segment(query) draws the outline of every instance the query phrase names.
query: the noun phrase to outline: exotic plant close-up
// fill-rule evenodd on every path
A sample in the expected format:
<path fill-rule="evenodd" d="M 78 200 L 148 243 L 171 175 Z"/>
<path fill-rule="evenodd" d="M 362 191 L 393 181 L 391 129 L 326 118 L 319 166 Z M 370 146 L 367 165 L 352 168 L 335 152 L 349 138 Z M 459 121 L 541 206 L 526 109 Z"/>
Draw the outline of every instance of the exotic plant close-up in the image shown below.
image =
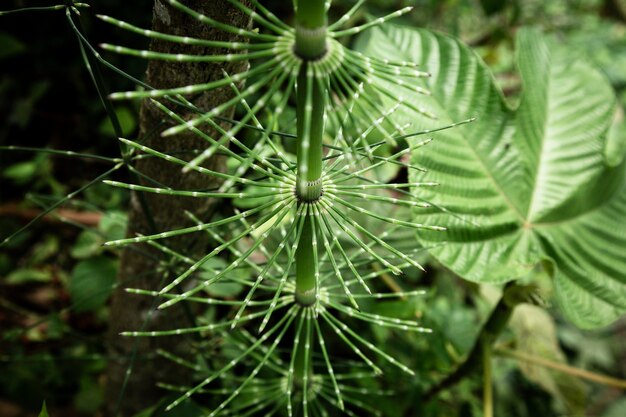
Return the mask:
<path fill-rule="evenodd" d="M 626 69 L 626 50 L 610 43 L 626 29 L 623 3 L 587 1 L 566 12 L 568 1 L 555 0 L 531 7 L 518 2 L 400 2 L 397 10 L 385 2 L 305 0 L 284 3 L 252 0 L 155 0 L 150 20 L 118 4 L 18 4 L 0 14 L 16 34 L 28 17 L 60 16 L 77 46 L 65 73 L 83 73 L 57 92 L 49 81 L 37 83 L 28 99 L 17 101 L 0 139 L 3 177 L 11 181 L 2 202 L 2 280 L 3 366 L 0 415 L 201 416 L 440 416 L 619 415 L 625 409 L 626 213 L 626 136 L 623 87 L 626 83 L 617 66 L 604 65 L 590 39 L 610 17 L 613 25 L 601 42 Z M 81 107 L 44 110 L 39 95 L 87 94 Z M 52 114 L 73 128 L 53 141 L 36 122 Z M 25 45 L 9 32 L 0 35 L 8 58 L 28 62 Z M 0 94 L 15 98 L 21 88 L 9 86 L 22 75 L 12 69 L 0 82 Z M 548 13 L 586 22 L 585 28 L 536 18 Z M 411 15 L 429 12 L 438 30 L 415 27 L 432 23 Z M 459 38 L 443 33 L 453 12 Z M 96 135 L 88 120 L 105 114 Z M 32 69 L 39 78 L 50 72 L 45 67 Z M 26 162 L 8 161 L 14 156 L 37 158 Z M 60 171 L 57 159 L 74 160 Z M 20 141 L 21 130 L 38 137 Z M 575 39 L 589 50 L 582 52 L 571 44 Z"/>

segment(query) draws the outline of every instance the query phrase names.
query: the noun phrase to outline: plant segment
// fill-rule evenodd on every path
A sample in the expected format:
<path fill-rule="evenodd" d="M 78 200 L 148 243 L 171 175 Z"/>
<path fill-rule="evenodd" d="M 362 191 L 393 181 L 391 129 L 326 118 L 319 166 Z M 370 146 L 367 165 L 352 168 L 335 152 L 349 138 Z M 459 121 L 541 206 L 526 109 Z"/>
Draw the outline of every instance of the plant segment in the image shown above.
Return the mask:
<path fill-rule="evenodd" d="M 256 361 L 256 365 L 212 415 L 223 412 L 237 396 L 250 388 L 287 352 L 280 379 L 287 393 L 286 406 L 291 417 L 296 398 L 300 415 L 318 414 L 321 399 L 342 409 L 351 397 L 343 392 L 326 347 L 324 332 L 329 330 L 376 375 L 382 371 L 368 355 L 368 351 L 411 375 L 412 371 L 369 341 L 342 320 L 345 316 L 393 329 L 421 332 L 428 331 L 413 321 L 379 316 L 359 310 L 359 298 L 386 298 L 388 294 L 375 292 L 376 278 L 385 273 L 401 274 L 403 267 L 422 268 L 415 260 L 416 250 L 398 250 L 400 230 L 444 230 L 440 227 L 404 221 L 388 212 L 430 206 L 412 192 L 418 187 L 437 185 L 432 183 L 389 183 L 378 179 L 378 170 L 389 165 L 416 171 L 420 168 L 405 162 L 410 153 L 430 142 L 427 138 L 387 155 L 380 153 L 382 146 L 426 132 L 407 133 L 408 126 L 387 121 L 402 102 L 383 109 L 376 94 L 390 96 L 381 88 L 365 94 L 374 77 L 395 81 L 408 92 L 428 93 L 408 82 L 413 78 L 426 76 L 413 63 L 381 61 L 349 51 L 335 39 L 356 33 L 407 12 L 408 8 L 358 27 L 341 30 L 361 2 L 335 24 L 327 25 L 327 2 L 319 0 L 301 2 L 296 9 L 296 27 L 292 29 L 255 1 L 257 13 L 236 0 L 228 1 L 248 14 L 264 31 L 239 29 L 215 21 L 173 0 L 171 5 L 203 22 L 247 38 L 251 43 L 228 43 L 172 36 L 138 28 L 109 17 L 100 18 L 147 37 L 231 49 L 231 53 L 209 56 L 171 55 L 107 45 L 103 48 L 151 59 L 218 62 L 249 60 L 254 62 L 248 70 L 216 82 L 164 90 L 150 90 L 114 94 L 114 98 L 148 98 L 178 125 L 164 132 L 165 136 L 187 128 L 207 141 L 207 148 L 190 162 L 146 147 L 135 141 L 120 139 L 137 154 L 159 158 L 225 181 L 215 190 L 174 190 L 153 184 L 130 184 L 108 181 L 110 185 L 146 192 L 201 198 L 217 198 L 253 202 L 242 210 L 218 219 L 194 219 L 196 226 L 110 242 L 109 247 L 146 241 L 176 261 L 176 278 L 159 292 L 132 291 L 162 299 L 160 309 L 185 301 L 197 304 L 229 305 L 234 314 L 226 321 L 166 332 L 129 332 L 129 336 L 154 336 L 195 333 L 207 334 L 231 327 L 240 334 L 244 325 L 257 321 L 260 333 L 228 366 L 187 388 L 169 409 L 234 372 L 235 365 Z M 222 87 L 233 88 L 235 98 L 188 122 L 167 107 L 168 100 L 189 107 L 194 107 L 183 96 Z M 201 259 L 192 259 L 170 249 L 160 240 L 196 232 L 208 233 L 217 246 Z M 295 94 L 297 104 L 296 137 L 265 129 L 260 120 L 272 103 L 271 120 L 279 122 L 291 96 Z M 204 296 L 219 281 L 235 283 L 248 289 L 240 301 L 225 301 Z M 211 171 L 200 164 L 215 153 L 225 156 L 237 167 L 226 172 Z M 225 129 L 220 115 L 225 109 L 237 105 L 244 111 L 240 121 Z M 256 131 L 256 143 L 251 147 L 236 137 L 245 127 Z M 296 142 L 296 157 L 285 152 L 278 137 Z M 385 140 L 371 143 L 370 134 L 376 130 Z M 218 259 L 230 260 L 222 268 L 209 267 Z M 252 280 L 241 277 L 240 270 L 252 270 Z M 212 128 L 215 138 L 200 129 L 205 125 Z M 336 133 L 325 143 L 330 124 Z M 289 336 L 293 341 L 290 347 L 281 350 Z M 414 104 L 410 109 L 430 115 Z M 332 399 L 328 398 L 327 386 L 332 386 Z M 360 409 L 358 399 L 350 402 Z M 393 296 L 416 295 L 402 292 Z"/>
<path fill-rule="evenodd" d="M 209 91 L 247 80 L 247 85 L 232 99 L 192 120 L 166 130 L 164 136 L 172 135 L 184 130 L 202 125 L 220 116 L 226 109 L 239 104 L 241 100 L 256 97 L 251 114 L 256 114 L 276 102 L 273 112 L 278 119 L 283 112 L 287 103 L 272 101 L 273 97 L 278 94 L 288 97 L 292 94 L 298 81 L 320 87 L 324 91 L 326 115 L 334 125 L 340 125 L 353 96 L 369 86 L 382 96 L 390 98 L 422 114 L 433 116 L 429 112 L 412 103 L 406 103 L 404 95 L 392 95 L 372 81 L 377 78 L 395 82 L 405 90 L 406 97 L 415 93 L 428 94 L 427 90 L 416 86 L 412 79 L 428 76 L 426 72 L 419 70 L 416 64 L 410 62 L 383 60 L 363 55 L 345 48 L 337 39 L 355 34 L 409 12 L 412 8 L 406 8 L 358 27 L 341 30 L 363 3 L 362 0 L 343 17 L 314 36 L 303 29 L 317 21 L 326 21 L 326 16 L 300 18 L 302 22 L 300 32 L 284 23 L 256 1 L 252 1 L 258 12 L 252 10 L 237 0 L 227 0 L 249 15 L 255 24 L 260 26 L 264 31 L 243 29 L 223 24 L 193 10 L 176 0 L 168 0 L 171 5 L 205 23 L 227 32 L 239 35 L 248 42 L 224 42 L 169 35 L 141 28 L 108 16 L 98 15 L 100 19 L 146 37 L 168 41 L 224 49 L 226 53 L 219 55 L 199 55 L 167 54 L 106 44 L 101 45 L 104 49 L 123 54 L 161 60 L 201 62 L 218 62 L 249 61 L 252 65 L 248 70 L 214 82 L 184 86 L 178 88 L 157 90 L 146 86 L 146 90 L 115 93 L 111 95 L 111 99 L 150 98 L 195 94 Z M 372 125 L 386 110 L 374 95 L 367 94 L 358 105 L 361 110 L 362 119 L 357 121 L 350 117 L 345 121 Z M 236 135 L 252 118 L 248 114 L 228 131 L 228 135 Z M 189 167 L 196 166 L 212 155 L 213 147 L 208 149 L 191 162 Z M 297 16 L 302 16 L 310 10 L 321 10 L 316 1 L 306 2 Z M 393 133 L 379 122 L 375 128 L 393 142 Z M 404 128 L 387 118 L 397 131 L 404 133 Z M 316 37 L 312 43 L 305 34 Z M 308 128 L 317 129 L 321 127 L 311 124 Z M 220 141 L 228 141 L 227 137 L 221 137 Z"/>
<path fill-rule="evenodd" d="M 296 94 L 297 98 L 297 184 L 296 193 L 300 206 L 307 209 L 321 198 L 323 191 L 322 176 L 322 146 L 324 137 L 326 88 L 329 76 L 316 73 L 312 64 L 327 55 L 327 20 L 324 0 L 313 1 L 299 2 L 296 12 L 296 37 L 294 51 L 303 61 L 299 71 Z M 319 273 L 317 266 L 317 238 L 311 216 L 306 216 L 303 223 L 301 241 L 296 254 L 296 299 L 299 304 L 306 306 L 314 305 L 318 297 Z"/>

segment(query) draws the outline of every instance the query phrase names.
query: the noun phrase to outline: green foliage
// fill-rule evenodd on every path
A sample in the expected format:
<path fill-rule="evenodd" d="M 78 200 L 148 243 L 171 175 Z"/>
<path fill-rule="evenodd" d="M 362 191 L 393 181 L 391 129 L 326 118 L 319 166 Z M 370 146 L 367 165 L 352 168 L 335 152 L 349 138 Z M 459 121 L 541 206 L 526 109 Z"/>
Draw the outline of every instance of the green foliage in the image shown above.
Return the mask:
<path fill-rule="evenodd" d="M 71 275 L 68 289 L 73 300 L 75 311 L 92 311 L 96 310 L 105 304 L 111 293 L 116 282 L 117 266 L 117 262 L 106 257 L 102 256 L 79 262 L 73 270 Z"/>
<path fill-rule="evenodd" d="M 97 229 L 85 229 L 80 233 L 70 251 L 70 254 L 77 259 L 84 259 L 96 256 L 102 254 L 105 250 L 103 245 L 106 241 L 124 238 L 127 225 L 127 217 L 124 213 L 117 211 L 107 211 L 101 216 Z"/>
<path fill-rule="evenodd" d="M 126 107 L 118 107 L 115 111 L 118 120 L 120 124 L 121 132 L 123 137 L 129 137 L 136 131 L 137 123 L 135 112 Z M 110 117 L 106 116 L 102 121 L 98 129 L 101 134 L 108 137 L 112 137 L 116 136 Z"/>
<path fill-rule="evenodd" d="M 516 337 L 517 343 L 516 349 L 522 353 L 551 360 L 558 363 L 566 363 L 565 355 L 558 344 L 556 324 L 550 315 L 542 308 L 530 305 L 520 305 L 516 310 L 511 320 L 511 328 Z M 552 396 L 561 410 L 565 413 L 574 415 L 581 414 L 585 412 L 587 402 L 585 385 L 576 377 L 563 373 L 522 362 L 518 362 L 520 369 L 526 378 L 541 387 Z"/>
<path fill-rule="evenodd" d="M 323 299 L 315 308 L 284 309 L 294 304 L 294 245 L 300 227 L 296 210 L 276 209 L 283 195 L 293 195 L 293 180 L 303 165 L 296 166 L 297 138 L 278 138 L 248 128 L 252 125 L 297 133 L 291 91 L 297 70 L 279 82 L 280 68 L 293 63 L 289 27 L 262 10 L 252 18 L 266 29 L 244 33 L 261 41 L 240 57 L 254 61 L 248 75 L 220 81 L 247 81 L 241 92 L 232 84 L 237 99 L 191 124 L 210 120 L 226 108 L 238 105 L 241 122 L 209 139 L 208 148 L 182 151 L 200 155 L 183 169 L 219 176 L 198 168 L 204 158 L 220 152 L 228 157 L 226 184 L 218 190 L 177 190 L 108 180 L 87 185 L 84 204 L 72 206 L 95 212 L 106 208 L 97 228 L 82 228 L 79 234 L 52 228 L 55 236 L 42 239 L 38 231 L 28 230 L 4 246 L 24 253 L 14 258 L 0 253 L 0 273 L 13 270 L 2 283 L 13 293 L 35 288 L 47 294 L 54 290 L 62 313 L 29 314 L 26 329 L 3 330 L 5 339 L 16 343 L 1 361 L 10 363 L 0 394 L 24 401 L 19 394 L 21 380 L 28 386 L 28 396 L 55 399 L 55 393 L 71 391 L 74 409 L 91 416 L 102 402 L 102 387 L 94 378 L 102 372 L 103 356 L 96 356 L 93 366 L 76 367 L 56 360 L 62 353 L 71 353 L 72 360 L 93 360 L 88 353 L 102 347 L 85 345 L 83 339 L 50 355 L 23 354 L 18 341 L 65 344 L 80 324 L 106 315 L 117 264 L 110 256 L 118 252 L 102 243 L 127 244 L 139 240 L 156 248 L 163 260 L 158 272 L 175 276 L 180 287 L 170 286 L 161 291 L 129 290 L 137 294 L 156 297 L 165 308 L 171 300 L 187 302 L 196 315 L 197 328 L 178 328 L 167 333 L 132 329 L 125 336 L 174 335 L 190 345 L 192 359 L 155 352 L 194 372 L 186 387 L 154 381 L 173 393 L 140 416 L 213 416 L 227 405 L 234 416 L 306 404 L 311 382 L 312 415 L 481 416 L 478 378 L 466 378 L 452 394 L 442 393 L 441 401 L 426 404 L 419 397 L 430 386 L 453 370 L 471 348 L 482 318 L 491 306 L 478 295 L 477 288 L 438 267 L 419 245 L 428 246 L 445 266 L 477 282 L 502 282 L 535 273 L 537 263 L 545 265 L 544 272 L 554 274 L 557 294 L 567 308 L 572 299 L 587 306 L 587 312 L 568 307 L 575 322 L 587 326 L 610 322 L 623 299 L 623 281 L 612 286 L 601 275 L 585 282 L 579 258 L 597 270 L 623 267 L 614 262 L 619 256 L 620 213 L 602 225 L 593 213 L 611 210 L 621 183 L 626 140 L 622 113 L 612 114 L 612 92 L 597 72 L 552 40 L 527 31 L 521 34 L 518 49 L 524 86 L 521 109 L 513 111 L 502 97 L 488 68 L 464 45 L 438 33 L 395 28 L 375 29 L 369 38 L 363 37 L 357 46 L 372 57 L 396 61 L 391 67 L 351 54 L 346 43 L 332 45 L 339 53 L 316 75 L 329 78 L 332 99 L 325 110 L 329 116 L 324 143 L 323 175 L 334 177 L 324 183 L 324 202 L 299 212 L 312 218 L 315 232 L 306 238 L 317 243 L 311 270 L 321 275 L 319 289 Z M 598 7 L 587 0 L 572 6 L 565 20 L 554 19 L 568 10 L 566 1 L 405 1 L 423 6 L 420 12 L 402 16 L 408 22 L 432 22 L 481 45 L 478 49 L 496 68 L 497 75 L 509 70 L 514 60 L 507 37 L 516 28 L 506 27 L 540 17 L 553 27 L 561 27 L 584 7 Z M 179 230 L 141 238 L 125 235 L 126 218 L 120 211 L 129 189 L 175 197 L 224 198 L 214 219 L 192 219 L 200 229 L 189 230 L 208 234 L 217 250 L 199 260 L 171 251 L 166 238 L 187 233 Z M 520 363 L 498 361 L 496 370 L 501 415 L 550 416 L 583 412 L 583 388 L 577 378 Z M 505 337 L 517 350 L 565 363 L 576 356 L 583 367 L 611 370 L 615 354 L 609 350 L 609 335 L 588 334 L 551 319 L 543 309 L 521 307 Z M 15 188 L 52 189 L 53 194 L 90 176 L 88 171 L 56 181 L 60 164 L 44 153 L 25 161 L 12 161 L 1 173 Z M 590 40 L 587 26 L 572 38 L 606 71 L 613 84 L 623 82 L 619 24 Z M 10 118 L 12 129 L 33 126 L 38 108 L 55 83 L 29 83 Z M 435 133 L 436 142 L 415 150 L 411 161 L 403 139 L 411 145 L 418 143 L 410 136 L 472 117 L 479 120 L 453 130 Z M 298 345 L 309 345 L 312 381 L 304 380 L 304 392 L 293 388 Z M 139 158 L 157 157 L 173 162 L 172 155 L 158 154 L 141 146 L 142 138 L 124 141 L 132 149 L 127 161 L 112 158 L 103 161 L 131 168 Z M 101 137 L 117 135 L 101 113 L 80 114 Z M 131 137 L 137 124 L 129 105 L 109 114 L 122 122 L 122 135 Z M 349 24 L 369 19 L 368 11 L 387 12 L 391 2 L 367 1 L 368 8 L 349 15 Z M 183 96 L 168 96 L 161 108 L 165 118 L 184 123 L 165 107 Z M 208 410 L 185 398 L 197 392 L 209 397 Z M 400 80 L 410 73 L 433 76 L 429 81 L 412 80 L 402 88 Z M 8 57 L 23 55 L 24 48 L 10 49 L 18 38 L 9 39 Z M 548 228 L 542 222 L 576 218 L 575 222 Z M 348 36 L 361 30 L 332 28 L 332 36 Z M 578 256 L 597 247 L 608 252 L 596 258 Z M 132 92 L 139 97 L 165 94 L 148 88 Z M 385 371 L 377 378 L 356 377 L 354 384 L 345 381 L 372 371 Z M 565 138 L 579 143 L 565 150 L 554 144 Z M 516 76 L 508 77 L 506 89 L 517 95 Z M 147 56 L 153 52 L 121 48 L 118 52 Z M 183 58 L 228 62 L 227 56 Z M 588 284 L 581 294 L 573 293 L 572 283 Z M 357 355 L 379 359 L 376 362 L 347 360 Z M 0 82 L 0 98 L 10 89 L 5 79 Z M 269 327 L 255 334 L 264 315 Z M 128 30 L 129 25 L 111 18 L 104 19 Z M 621 415 L 619 402 L 607 416 Z M 338 11 L 354 4 L 337 0 Z M 39 196 L 35 201 L 44 208 L 51 205 Z M 369 84 L 374 75 L 384 80 L 380 84 Z M 158 39 L 168 35 L 136 33 Z M 618 236 L 610 247 L 605 236 Z M 396 108 L 397 98 L 410 108 Z M 444 236 L 439 225 L 452 226 Z M 424 63 L 417 73 L 412 62 Z M 576 170 L 567 159 L 577 158 Z"/>
<path fill-rule="evenodd" d="M 26 46 L 15 37 L 10 35 L 6 33 L 0 32 L 0 60 L 18 54 L 25 52 Z"/>
<path fill-rule="evenodd" d="M 427 217 L 449 226 L 445 234 L 420 233 L 419 238 L 424 244 L 447 243 L 431 252 L 440 261 L 465 278 L 477 282 L 504 282 L 525 276 L 541 261 L 553 274 L 556 299 L 567 316 L 581 327 L 595 327 L 609 324 L 626 311 L 625 258 L 619 248 L 626 245 L 626 224 L 619 219 L 626 213 L 626 196 L 623 167 L 608 167 L 604 158 L 606 137 L 614 112 L 614 95 L 604 77 L 565 48 L 531 30 L 521 31 L 517 37 L 518 62 L 524 86 L 520 107 L 515 112 L 508 108 L 488 69 L 474 53 L 454 39 L 421 30 L 391 27 L 371 33 L 362 49 L 371 54 L 388 57 L 412 59 L 433 69 L 433 78 L 424 84 L 434 93 L 429 101 L 420 103 L 441 117 L 437 123 L 406 111 L 397 119 L 402 122 L 410 120 L 421 129 L 473 116 L 479 119 L 473 124 L 436 134 L 434 143 L 423 151 L 414 153 L 413 160 L 430 170 L 427 174 L 414 173 L 412 180 L 431 179 L 442 185 L 426 193 L 426 198 L 450 212 L 415 212 L 417 222 Z"/>

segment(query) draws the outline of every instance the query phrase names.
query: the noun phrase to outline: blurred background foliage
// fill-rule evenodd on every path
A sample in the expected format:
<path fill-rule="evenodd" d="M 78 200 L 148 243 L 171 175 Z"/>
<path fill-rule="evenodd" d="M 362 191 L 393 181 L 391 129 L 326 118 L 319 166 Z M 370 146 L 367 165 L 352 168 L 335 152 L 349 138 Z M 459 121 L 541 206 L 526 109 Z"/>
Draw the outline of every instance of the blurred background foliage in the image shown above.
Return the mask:
<path fill-rule="evenodd" d="M 107 324 L 107 298 L 116 284 L 117 252 L 102 248 L 101 243 L 124 236 L 128 194 L 119 189 L 96 184 L 22 233 L 0 252 L 0 417 L 36 416 L 46 400 L 50 416 L 96 416 L 103 399 L 103 373 L 107 360 L 103 337 Z M 0 18 L 0 144 L 57 149 L 115 157 L 120 155 L 112 128 L 82 60 L 76 37 L 69 27 L 62 11 L 18 14 Z M 458 36 L 482 56 L 513 103 L 521 85 L 514 66 L 514 34 L 519 27 L 531 25 L 556 34 L 604 72 L 617 92 L 622 110 L 626 105 L 626 0 L 367 0 L 366 7 L 354 19 L 358 22 L 411 4 L 416 10 L 400 19 L 402 24 L 426 27 Z M 469 349 L 499 290 L 465 283 L 431 261 L 425 275 L 412 270 L 401 283 L 387 276 L 382 284 L 393 288 L 425 287 L 429 295 L 412 300 L 375 303 L 374 311 L 401 318 L 418 318 L 434 330 L 430 336 L 396 333 L 363 325 L 359 332 L 370 333 L 374 341 L 417 372 L 417 378 L 408 379 L 389 368 L 381 385 L 398 389 L 397 395 L 376 400 L 385 417 L 406 416 L 480 416 L 480 376 L 473 377 L 429 404 L 418 404 L 419 393 L 450 371 Z M 499 357 L 495 363 L 496 415 L 511 417 L 592 416 L 619 417 L 626 416 L 626 397 L 616 388 L 584 382 L 571 376 Z M 626 323 L 623 319 L 609 328 L 592 332 L 581 331 L 564 321 L 554 309 L 528 308 L 520 309 L 500 343 L 534 355 L 622 378 L 626 378 Z M 0 240 L 13 233 L 56 200 L 77 189 L 109 168 L 100 162 L 32 152 L 0 151 Z M 84 31 L 94 45 L 102 42 L 145 47 L 146 41 L 96 20 L 93 13 L 107 14 L 149 28 L 152 2 L 109 0 L 92 2 L 92 10 L 83 11 Z M 116 110 L 126 136 L 136 135 L 138 104 L 116 102 Z M 106 58 L 136 77 L 142 77 L 146 62 L 108 54 Z M 132 82 L 104 70 L 108 91 L 133 89 Z M 290 19 L 291 1 L 271 0 L 265 4 L 283 18 Z M 1 2 L 1 10 L 51 3 L 21 0 Z M 186 416 L 202 415 L 202 408 L 190 406 L 167 415 Z M 339 15 L 354 3 L 346 0 L 335 0 L 333 13 Z M 241 288 L 213 288 L 223 297 L 235 297 Z M 147 365 L 150 358 L 139 358 L 137 366 Z"/>

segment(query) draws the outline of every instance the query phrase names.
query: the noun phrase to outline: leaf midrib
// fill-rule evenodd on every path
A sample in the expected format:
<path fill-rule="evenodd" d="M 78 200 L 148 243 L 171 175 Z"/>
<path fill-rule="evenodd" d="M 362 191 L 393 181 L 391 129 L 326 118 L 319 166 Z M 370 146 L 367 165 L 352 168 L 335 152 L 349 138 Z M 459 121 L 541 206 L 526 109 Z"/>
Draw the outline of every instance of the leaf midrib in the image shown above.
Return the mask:
<path fill-rule="evenodd" d="M 541 132 L 541 142 L 533 182 L 532 192 L 527 212 L 526 218 L 524 222 L 532 227 L 532 223 L 530 221 L 535 213 L 535 209 L 534 209 L 537 199 L 538 189 L 537 185 L 542 174 L 545 169 L 543 162 L 545 157 L 545 153 L 544 151 L 546 144 L 548 125 L 550 118 L 550 104 L 549 106 L 550 98 L 550 93 L 552 69 L 552 61 L 550 58 L 549 64 L 550 68 L 548 72 L 549 74 L 546 80 L 546 82 L 544 94 L 546 103 L 546 114 Z"/>
<path fill-rule="evenodd" d="M 504 201 L 519 222 L 519 230 L 522 231 L 526 230 L 534 234 L 536 228 L 548 228 L 560 224 L 573 221 L 583 216 L 588 215 L 601 209 L 612 202 L 616 198 L 625 190 L 615 192 L 612 197 L 603 203 L 591 209 L 580 213 L 574 216 L 554 222 L 540 223 L 529 223 L 531 216 L 533 204 L 536 199 L 537 191 L 537 181 L 542 164 L 543 159 L 545 155 L 543 151 L 546 141 L 541 140 L 541 148 L 535 174 L 533 181 L 531 200 L 528 206 L 528 214 L 524 215 L 515 204 L 488 167 L 485 160 L 471 144 L 467 137 L 470 135 L 462 134 L 463 141 L 470 150 L 482 170 L 493 185 L 498 193 L 503 197 Z M 393 37 L 388 36 L 388 32 L 382 31 L 386 37 L 395 47 L 398 51 L 403 51 Z M 514 114 L 510 112 L 504 112 L 504 123 L 509 123 Z M 442 110 L 446 108 L 438 96 L 432 96 Z M 542 131 L 544 140 L 549 117 L 546 117 Z M 548 77 L 546 84 L 546 89 L 549 90 L 551 83 L 551 77 Z M 506 102 L 502 95 L 500 97 L 501 102 L 506 108 Z M 493 87 L 496 93 L 501 92 L 495 84 Z M 551 73 L 553 68 L 551 63 L 550 71 Z M 519 129 L 516 123 L 515 130 Z M 476 61 L 472 64 L 476 67 Z M 447 117 L 451 116 L 446 112 Z M 408 57 L 403 53 L 407 59 Z"/>

